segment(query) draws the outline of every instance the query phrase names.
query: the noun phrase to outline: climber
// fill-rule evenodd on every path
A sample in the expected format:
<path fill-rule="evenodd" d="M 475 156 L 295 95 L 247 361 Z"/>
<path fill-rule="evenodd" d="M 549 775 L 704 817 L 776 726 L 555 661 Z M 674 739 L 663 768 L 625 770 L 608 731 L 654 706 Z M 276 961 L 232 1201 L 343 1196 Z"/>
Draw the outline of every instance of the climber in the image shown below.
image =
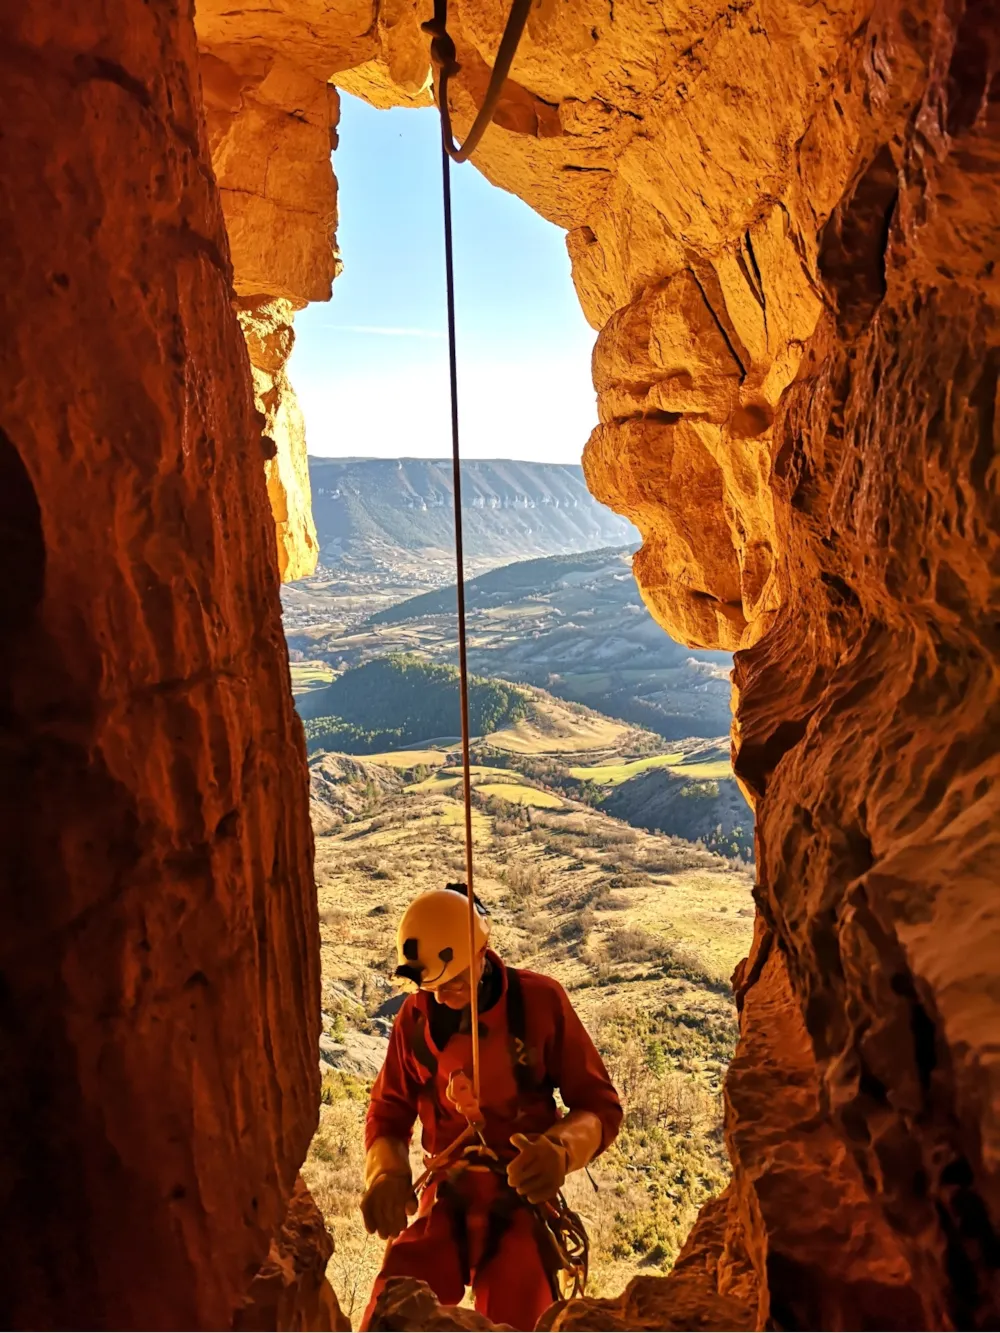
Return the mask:
<path fill-rule="evenodd" d="M 406 999 L 395 1020 L 386 1059 L 374 1085 L 367 1116 L 365 1186 L 361 1207 L 367 1231 L 390 1241 L 361 1326 L 366 1330 L 379 1293 L 392 1276 L 426 1281 L 442 1305 L 458 1305 L 471 1282 L 478 1310 L 494 1322 L 532 1330 L 540 1314 L 558 1297 L 558 1263 L 537 1212 L 558 1196 L 568 1173 L 583 1168 L 615 1139 L 622 1117 L 620 1102 L 599 1054 L 559 983 L 549 977 L 508 967 L 488 946 L 488 920 L 477 899 L 475 918 L 476 955 L 472 959 L 465 885 L 452 885 L 418 895 L 405 913 L 397 930 L 398 976 L 420 988 Z M 465 1135 L 469 1147 L 440 1172 L 432 1172 L 418 1202 L 409 1165 L 409 1141 L 418 1114 L 426 1163 Z M 478 981 L 481 1091 L 478 1103 L 471 1093 L 470 987 Z M 569 1112 L 560 1117 L 552 1094 L 557 1087 Z"/>

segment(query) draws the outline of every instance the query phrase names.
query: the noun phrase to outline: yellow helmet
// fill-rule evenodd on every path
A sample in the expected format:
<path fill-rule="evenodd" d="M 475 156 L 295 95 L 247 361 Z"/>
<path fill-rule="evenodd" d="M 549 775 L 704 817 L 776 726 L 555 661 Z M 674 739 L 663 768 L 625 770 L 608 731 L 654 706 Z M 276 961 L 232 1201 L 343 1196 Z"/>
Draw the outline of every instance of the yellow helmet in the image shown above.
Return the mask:
<path fill-rule="evenodd" d="M 465 884 L 423 892 L 410 905 L 400 921 L 397 933 L 398 966 L 395 975 L 428 990 L 436 989 L 470 967 L 467 892 Z M 475 950 L 477 954 L 487 942 L 490 928 L 484 910 L 476 899 L 475 910 Z"/>

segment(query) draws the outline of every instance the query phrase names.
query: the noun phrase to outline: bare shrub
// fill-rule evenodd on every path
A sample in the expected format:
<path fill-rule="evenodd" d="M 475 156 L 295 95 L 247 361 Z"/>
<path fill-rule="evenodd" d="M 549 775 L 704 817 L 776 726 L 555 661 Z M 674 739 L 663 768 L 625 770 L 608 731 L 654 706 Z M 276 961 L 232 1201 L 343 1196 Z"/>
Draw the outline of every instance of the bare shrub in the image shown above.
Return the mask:
<path fill-rule="evenodd" d="M 570 914 L 551 931 L 548 943 L 571 943 L 575 941 L 585 941 L 595 924 L 595 915 L 589 906 Z"/>
<path fill-rule="evenodd" d="M 660 940 L 638 927 L 626 926 L 613 929 L 606 938 L 604 946 L 608 957 L 617 962 L 626 962 L 639 963 L 661 960 L 667 952 L 665 945 Z"/>
<path fill-rule="evenodd" d="M 340 908 L 326 908 L 320 912 L 319 916 L 321 924 L 333 939 L 346 942 L 351 936 L 351 914 Z"/>
<path fill-rule="evenodd" d="M 395 879 L 395 873 L 380 860 L 376 860 L 369 857 L 363 857 L 356 864 L 358 870 L 375 880 L 386 881 Z"/>
<path fill-rule="evenodd" d="M 610 885 L 601 887 L 591 902 L 592 907 L 598 911 L 618 911 L 629 910 L 633 905 L 632 901 L 625 894 L 610 891 L 617 886 L 613 880 Z"/>
<path fill-rule="evenodd" d="M 644 870 L 632 870 L 613 876 L 609 882 L 611 888 L 630 888 L 648 886 L 653 882 Z"/>
<path fill-rule="evenodd" d="M 540 876 L 533 866 L 524 861 L 506 866 L 501 873 L 501 878 L 514 902 L 523 902 L 531 898 L 536 898 L 540 895 L 542 888 Z"/>

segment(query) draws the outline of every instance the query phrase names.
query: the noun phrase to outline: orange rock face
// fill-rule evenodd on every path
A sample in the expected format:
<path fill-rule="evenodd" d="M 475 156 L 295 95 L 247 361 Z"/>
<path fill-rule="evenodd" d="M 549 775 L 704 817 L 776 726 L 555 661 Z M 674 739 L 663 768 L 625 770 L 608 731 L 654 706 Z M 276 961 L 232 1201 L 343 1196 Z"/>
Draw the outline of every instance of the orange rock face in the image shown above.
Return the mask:
<path fill-rule="evenodd" d="M 183 7 L 94 0 L 67 8 L 36 1 L 9 11 L 3 58 L 0 232 L 4 415 L 0 440 L 0 756 L 0 896 L 0 1143 L 0 1310 L 9 1328 L 227 1328 L 280 1224 L 317 1116 L 318 944 L 303 740 L 290 697 L 262 443 L 244 342 L 233 306 L 227 240 L 204 133 L 191 14 Z"/>
<path fill-rule="evenodd" d="M 996 476 L 998 345 L 997 233 L 985 215 L 1000 202 L 997 17 L 995 5 L 970 5 L 950 19 L 932 10 L 925 28 L 887 26 L 877 38 L 877 84 L 892 91 L 900 64 L 921 62 L 925 78 L 893 138 L 870 146 L 822 238 L 819 267 L 834 308 L 809 348 L 809 363 L 783 404 L 776 434 L 775 479 L 787 590 L 775 631 L 737 658 L 739 774 L 757 799 L 761 911 L 775 936 L 815 1059 L 821 1110 L 909 1265 L 925 1327 L 987 1327 L 999 1318 L 997 996 L 990 980 L 1000 959 L 1000 912 L 992 885 L 1000 847 L 996 746 L 998 708 L 995 625 L 999 544 Z"/>
<path fill-rule="evenodd" d="M 233 1321 L 233 1333 L 269 1333 L 273 1330 L 294 1330 L 298 1333 L 351 1333 L 350 1320 L 344 1315 L 325 1275 L 334 1247 L 321 1215 L 301 1177 L 296 1182 L 281 1229 L 273 1238 L 267 1259 L 253 1280 L 243 1305 Z"/>

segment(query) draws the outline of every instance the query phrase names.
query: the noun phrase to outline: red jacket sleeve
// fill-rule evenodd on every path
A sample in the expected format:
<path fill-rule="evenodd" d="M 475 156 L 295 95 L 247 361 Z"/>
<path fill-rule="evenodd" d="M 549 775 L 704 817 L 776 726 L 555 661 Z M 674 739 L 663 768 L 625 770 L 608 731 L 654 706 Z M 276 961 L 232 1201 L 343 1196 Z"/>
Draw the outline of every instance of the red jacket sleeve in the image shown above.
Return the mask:
<path fill-rule="evenodd" d="M 602 1059 L 562 986 L 549 978 L 556 1010 L 550 1036 L 545 1045 L 545 1066 L 569 1110 L 586 1110 L 601 1119 L 602 1137 L 599 1152 L 603 1152 L 614 1140 L 618 1133 L 623 1115 L 619 1098 Z"/>
<path fill-rule="evenodd" d="M 406 1036 L 412 1017 L 408 1000 L 396 1016 L 384 1062 L 373 1086 L 365 1126 L 365 1146 L 367 1152 L 376 1138 L 389 1137 L 409 1143 L 417 1113 L 417 1102 L 420 1086 L 408 1055 L 408 1042 Z"/>

